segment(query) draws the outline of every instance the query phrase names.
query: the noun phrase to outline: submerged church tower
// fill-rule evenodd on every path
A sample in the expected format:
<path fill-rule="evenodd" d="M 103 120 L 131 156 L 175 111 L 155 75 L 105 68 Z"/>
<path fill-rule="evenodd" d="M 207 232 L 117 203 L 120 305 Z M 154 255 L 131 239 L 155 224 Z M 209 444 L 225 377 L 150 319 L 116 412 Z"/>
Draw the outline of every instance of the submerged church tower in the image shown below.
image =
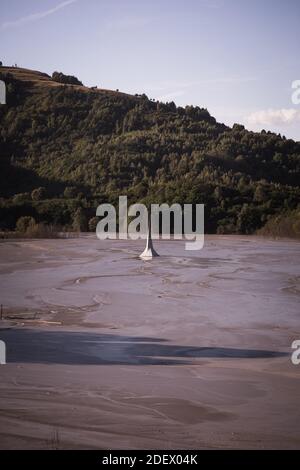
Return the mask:
<path fill-rule="evenodd" d="M 151 214 L 149 214 L 148 219 L 148 230 L 147 237 L 146 246 L 144 250 L 139 256 L 143 259 L 152 259 L 153 257 L 157 257 L 160 255 L 154 250 L 151 234 Z"/>

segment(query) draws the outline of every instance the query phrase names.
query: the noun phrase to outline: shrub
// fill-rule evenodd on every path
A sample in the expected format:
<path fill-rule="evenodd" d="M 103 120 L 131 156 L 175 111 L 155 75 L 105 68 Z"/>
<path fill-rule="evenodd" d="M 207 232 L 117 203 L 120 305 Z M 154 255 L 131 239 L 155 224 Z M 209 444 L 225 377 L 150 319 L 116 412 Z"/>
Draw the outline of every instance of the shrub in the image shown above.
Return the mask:
<path fill-rule="evenodd" d="M 88 225 L 89 231 L 94 232 L 96 231 L 96 228 L 99 221 L 99 218 L 97 217 L 93 217 L 89 220 Z"/>
<path fill-rule="evenodd" d="M 87 222 L 86 217 L 82 208 L 78 208 L 74 214 L 73 227 L 74 230 L 79 232 L 83 232 L 87 230 Z"/>
<path fill-rule="evenodd" d="M 31 238 L 58 238 L 59 236 L 59 231 L 58 227 L 57 227 L 50 225 L 51 226 L 41 223 L 37 224 L 34 224 L 29 226 L 26 231 L 26 236 L 30 237 Z"/>
<path fill-rule="evenodd" d="M 46 191 L 44 187 L 40 187 L 35 189 L 31 192 L 31 197 L 33 201 L 36 201 L 44 199 L 46 194 Z"/>
<path fill-rule="evenodd" d="M 244 204 L 238 216 L 237 223 L 237 228 L 240 233 L 246 234 L 250 234 L 260 227 L 261 223 L 261 221 L 258 210 L 257 209 L 252 207 L 247 204 Z"/>
<path fill-rule="evenodd" d="M 275 237 L 283 237 L 300 238 L 300 209 L 291 211 L 278 215 L 274 216 L 268 220 L 266 224 L 257 232 L 259 235 Z"/>
<path fill-rule="evenodd" d="M 74 198 L 77 196 L 77 191 L 75 187 L 66 187 L 63 194 L 65 198 L 69 199 Z"/>
<path fill-rule="evenodd" d="M 64 84 L 77 85 L 83 86 L 83 82 L 79 81 L 77 77 L 70 75 L 66 75 L 61 72 L 54 71 L 52 75 L 52 80 L 56 81 L 56 82 Z"/>
<path fill-rule="evenodd" d="M 29 216 L 23 216 L 19 218 L 16 224 L 16 229 L 17 231 L 22 233 L 26 233 L 29 228 L 34 226 L 36 223 L 34 218 Z"/>
<path fill-rule="evenodd" d="M 17 203 L 24 202 L 30 200 L 31 196 L 30 193 L 26 192 L 27 193 L 19 193 L 14 195 L 13 198 L 13 203 Z"/>

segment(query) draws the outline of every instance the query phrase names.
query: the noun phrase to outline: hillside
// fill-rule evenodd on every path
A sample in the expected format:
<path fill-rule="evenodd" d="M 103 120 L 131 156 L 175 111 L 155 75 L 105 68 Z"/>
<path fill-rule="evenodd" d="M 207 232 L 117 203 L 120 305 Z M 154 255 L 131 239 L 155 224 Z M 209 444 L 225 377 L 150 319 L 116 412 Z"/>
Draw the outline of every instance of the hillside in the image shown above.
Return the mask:
<path fill-rule="evenodd" d="M 231 128 L 217 122 L 206 109 L 190 106 L 183 108 L 150 100 L 144 95 L 130 95 L 114 91 L 59 83 L 46 74 L 25 69 L 0 67 L 0 78 L 7 84 L 7 105 L 0 106 L 1 230 L 14 229 L 20 216 L 31 216 L 38 222 L 87 229 L 87 221 L 94 216 L 97 205 L 106 201 L 116 203 L 119 195 L 127 194 L 132 202 L 202 203 L 206 204 L 206 231 L 222 233 L 251 233 L 265 225 L 273 217 L 296 210 L 300 202 L 300 143 L 269 132 L 256 133 L 247 131 L 243 126 L 235 125 Z M 92 220 L 90 228 L 95 227 Z"/>

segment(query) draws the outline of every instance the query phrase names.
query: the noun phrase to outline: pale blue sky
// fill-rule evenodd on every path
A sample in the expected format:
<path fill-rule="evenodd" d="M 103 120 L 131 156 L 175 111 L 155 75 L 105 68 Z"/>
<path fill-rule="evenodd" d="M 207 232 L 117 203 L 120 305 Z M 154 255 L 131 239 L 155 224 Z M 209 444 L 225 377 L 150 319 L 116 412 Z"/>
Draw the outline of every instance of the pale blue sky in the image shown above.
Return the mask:
<path fill-rule="evenodd" d="M 135 93 L 146 93 L 149 97 L 169 101 L 173 100 L 179 105 L 193 104 L 205 107 L 220 121 L 229 124 L 240 122 L 253 130 L 270 129 L 300 141 L 300 105 L 294 105 L 291 100 L 291 85 L 294 80 L 300 80 L 300 0 L 138 0 L 0 0 L 0 60 L 7 65 L 14 64 L 50 73 L 56 70 L 75 75 L 87 85 L 93 85 Z"/>

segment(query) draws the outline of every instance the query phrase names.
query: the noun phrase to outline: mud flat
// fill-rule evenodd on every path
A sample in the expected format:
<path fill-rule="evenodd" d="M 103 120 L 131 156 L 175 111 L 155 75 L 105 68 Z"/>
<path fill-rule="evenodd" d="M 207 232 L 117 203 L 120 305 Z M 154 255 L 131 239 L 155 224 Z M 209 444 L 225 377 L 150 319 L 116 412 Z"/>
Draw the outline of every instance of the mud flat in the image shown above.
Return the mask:
<path fill-rule="evenodd" d="M 182 241 L 158 241 L 155 245 L 161 256 L 146 262 L 137 258 L 144 246 L 142 241 L 99 241 L 90 235 L 76 239 L 52 240 L 1 241 L 0 246 L 0 300 L 5 318 L 0 321 L 0 339 L 7 343 L 7 364 L 0 367 L 0 449 L 32 448 L 39 449 L 84 448 L 112 449 L 133 448 L 300 448 L 300 367 L 291 363 L 291 342 L 300 338 L 300 243 L 291 241 L 273 241 L 253 237 L 217 236 L 206 237 L 204 250 L 186 252 Z"/>

